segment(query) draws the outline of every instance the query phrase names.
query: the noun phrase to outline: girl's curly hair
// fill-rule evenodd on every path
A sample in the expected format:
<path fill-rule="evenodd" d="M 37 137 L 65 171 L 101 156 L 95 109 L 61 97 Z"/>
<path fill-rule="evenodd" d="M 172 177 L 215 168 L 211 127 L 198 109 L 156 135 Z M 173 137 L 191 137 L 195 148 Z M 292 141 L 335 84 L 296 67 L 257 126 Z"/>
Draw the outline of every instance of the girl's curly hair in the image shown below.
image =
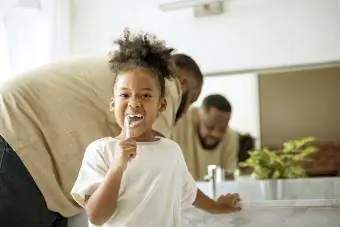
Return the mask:
<path fill-rule="evenodd" d="M 109 56 L 109 66 L 115 77 L 120 73 L 134 68 L 144 68 L 150 70 L 156 77 L 159 83 L 161 92 L 161 96 L 164 97 L 165 93 L 165 79 L 172 79 L 174 76 L 173 70 L 173 66 L 171 55 L 174 49 L 166 46 L 164 41 L 159 40 L 154 36 L 147 33 L 139 33 L 134 35 L 128 30 L 130 29 L 125 29 L 123 35 L 118 39 L 114 41 L 114 45 L 118 45 L 118 49 L 114 51 L 110 51 Z"/>

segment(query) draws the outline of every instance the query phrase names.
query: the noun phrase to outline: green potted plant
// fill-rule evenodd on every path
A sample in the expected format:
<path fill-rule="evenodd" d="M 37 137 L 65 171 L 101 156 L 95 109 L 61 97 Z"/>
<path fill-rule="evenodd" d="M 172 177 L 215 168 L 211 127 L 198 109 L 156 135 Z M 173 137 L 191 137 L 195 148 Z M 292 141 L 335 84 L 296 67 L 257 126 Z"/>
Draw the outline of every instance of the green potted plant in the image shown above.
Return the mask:
<path fill-rule="evenodd" d="M 253 169 L 253 175 L 256 179 L 261 180 L 261 184 L 262 190 L 266 199 L 279 199 L 282 195 L 282 180 L 284 179 L 303 178 L 308 176 L 305 170 L 302 166 L 303 162 L 309 161 L 308 157 L 317 151 L 316 147 L 315 147 L 310 144 L 316 140 L 312 137 L 307 137 L 298 140 L 294 140 L 284 143 L 282 149 L 278 150 L 271 150 L 266 147 L 252 150 L 249 154 L 249 158 L 243 162 L 239 163 L 241 168 L 250 167 Z"/>

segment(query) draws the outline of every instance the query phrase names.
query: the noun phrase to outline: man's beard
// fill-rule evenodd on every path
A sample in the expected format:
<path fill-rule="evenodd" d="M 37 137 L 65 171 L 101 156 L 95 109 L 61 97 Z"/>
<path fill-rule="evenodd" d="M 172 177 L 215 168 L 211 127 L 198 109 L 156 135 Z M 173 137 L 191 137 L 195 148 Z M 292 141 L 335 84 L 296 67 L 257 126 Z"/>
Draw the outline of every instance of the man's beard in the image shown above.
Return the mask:
<path fill-rule="evenodd" d="M 184 113 L 186 104 L 188 97 L 188 92 L 186 92 L 182 94 L 182 97 L 181 102 L 177 111 L 175 119 L 175 123 L 179 120 Z"/>
<path fill-rule="evenodd" d="M 205 143 L 205 139 L 201 136 L 200 131 L 200 126 L 198 123 L 197 127 L 197 131 L 198 137 L 202 147 L 207 150 L 214 150 L 218 145 L 220 141 L 219 139 L 211 137 L 212 138 L 216 141 L 215 143 L 211 144 L 207 144 Z"/>

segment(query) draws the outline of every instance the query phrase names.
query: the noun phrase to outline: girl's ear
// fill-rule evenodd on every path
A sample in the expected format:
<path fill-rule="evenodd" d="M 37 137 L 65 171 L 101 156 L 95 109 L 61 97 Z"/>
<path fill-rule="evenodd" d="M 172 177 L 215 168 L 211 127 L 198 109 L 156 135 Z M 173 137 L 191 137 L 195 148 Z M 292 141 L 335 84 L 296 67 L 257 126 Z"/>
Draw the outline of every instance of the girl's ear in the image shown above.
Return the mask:
<path fill-rule="evenodd" d="M 114 97 L 111 97 L 110 100 L 109 108 L 112 113 L 114 110 L 114 103 L 115 105 L 114 101 Z"/>
<path fill-rule="evenodd" d="M 159 114 L 163 112 L 163 110 L 164 112 L 167 106 L 167 103 L 165 98 L 164 97 L 161 101 L 159 107 L 159 111 L 158 109 L 159 113 Z"/>

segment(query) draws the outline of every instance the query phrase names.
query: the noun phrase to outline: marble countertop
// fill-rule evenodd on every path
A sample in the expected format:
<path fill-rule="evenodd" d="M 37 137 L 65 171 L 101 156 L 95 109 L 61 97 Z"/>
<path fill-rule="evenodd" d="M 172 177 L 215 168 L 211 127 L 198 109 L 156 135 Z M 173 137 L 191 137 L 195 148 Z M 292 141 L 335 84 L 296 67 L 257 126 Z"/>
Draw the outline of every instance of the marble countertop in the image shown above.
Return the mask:
<path fill-rule="evenodd" d="M 338 199 L 320 199 L 290 200 L 269 200 L 249 201 L 244 201 L 241 206 L 245 209 L 255 208 L 268 207 L 278 207 L 276 208 L 283 207 L 340 207 L 340 198 Z"/>
<path fill-rule="evenodd" d="M 252 226 L 283 227 L 289 226 L 292 227 L 299 227 L 303 226 L 314 227 L 339 227 L 340 219 L 340 199 L 312 199 L 310 200 L 278 200 L 256 201 L 244 202 L 242 211 L 229 214 L 221 214 L 217 215 L 209 214 L 196 208 L 192 207 L 185 209 L 182 215 L 182 227 L 208 227 L 212 226 L 217 227 L 223 227 L 227 226 L 232 227 L 254 227 Z"/>

